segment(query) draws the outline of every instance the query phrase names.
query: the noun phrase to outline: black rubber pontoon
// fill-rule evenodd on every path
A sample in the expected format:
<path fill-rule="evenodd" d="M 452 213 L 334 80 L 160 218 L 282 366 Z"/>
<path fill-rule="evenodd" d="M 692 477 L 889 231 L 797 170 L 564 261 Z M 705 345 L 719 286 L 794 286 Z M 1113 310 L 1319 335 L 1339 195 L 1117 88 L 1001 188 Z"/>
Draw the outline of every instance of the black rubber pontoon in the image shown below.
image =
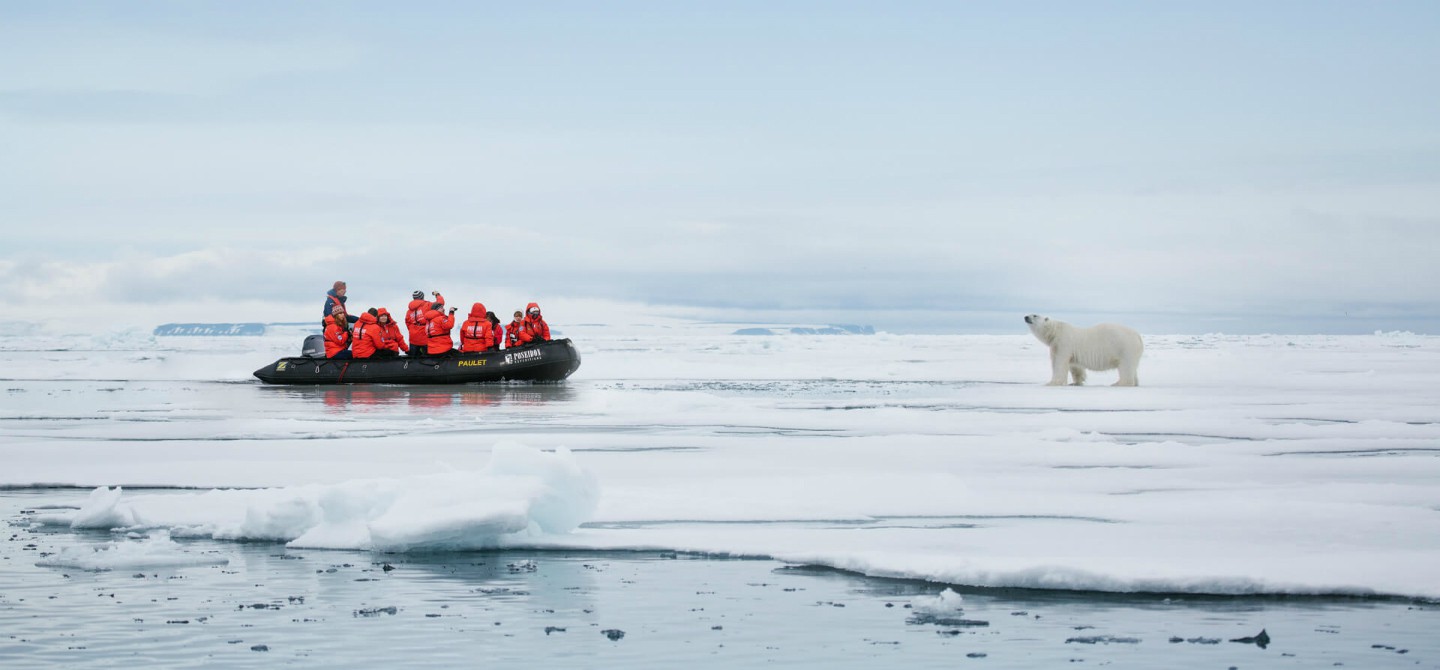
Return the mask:
<path fill-rule="evenodd" d="M 454 384 L 511 380 L 542 381 L 562 381 L 579 368 L 581 356 L 569 339 L 560 339 L 511 349 L 478 353 L 453 353 L 448 356 L 355 359 L 351 360 L 302 357 L 284 358 L 254 372 L 254 376 L 266 383 L 296 385 L 375 384 Z"/>

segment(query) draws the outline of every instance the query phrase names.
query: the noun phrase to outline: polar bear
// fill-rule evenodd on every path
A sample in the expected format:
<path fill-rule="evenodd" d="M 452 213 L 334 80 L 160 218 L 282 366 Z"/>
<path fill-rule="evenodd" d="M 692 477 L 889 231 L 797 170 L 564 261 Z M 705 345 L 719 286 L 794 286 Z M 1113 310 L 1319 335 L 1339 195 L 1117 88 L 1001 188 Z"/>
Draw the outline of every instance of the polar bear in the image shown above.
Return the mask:
<path fill-rule="evenodd" d="M 1086 378 L 1086 370 L 1104 371 L 1119 368 L 1119 380 L 1114 386 L 1138 386 L 1137 368 L 1143 352 L 1143 342 L 1138 332 L 1126 326 L 1115 324 L 1101 324 L 1091 327 L 1080 327 L 1032 313 L 1023 318 L 1036 338 L 1050 347 L 1052 378 L 1047 385 L 1056 386 L 1065 384 L 1067 371 L 1073 379 L 1073 385 L 1082 385 Z"/>

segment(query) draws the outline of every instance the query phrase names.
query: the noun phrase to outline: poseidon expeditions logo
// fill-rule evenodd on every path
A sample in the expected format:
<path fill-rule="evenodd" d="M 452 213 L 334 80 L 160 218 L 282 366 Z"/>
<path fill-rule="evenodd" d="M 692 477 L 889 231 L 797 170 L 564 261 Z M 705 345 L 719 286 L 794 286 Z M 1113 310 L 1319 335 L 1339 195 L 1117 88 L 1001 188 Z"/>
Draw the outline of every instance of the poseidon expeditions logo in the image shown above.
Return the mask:
<path fill-rule="evenodd" d="M 504 363 L 508 365 L 515 363 L 519 363 L 538 359 L 542 358 L 542 351 L 538 349 L 505 354 Z"/>

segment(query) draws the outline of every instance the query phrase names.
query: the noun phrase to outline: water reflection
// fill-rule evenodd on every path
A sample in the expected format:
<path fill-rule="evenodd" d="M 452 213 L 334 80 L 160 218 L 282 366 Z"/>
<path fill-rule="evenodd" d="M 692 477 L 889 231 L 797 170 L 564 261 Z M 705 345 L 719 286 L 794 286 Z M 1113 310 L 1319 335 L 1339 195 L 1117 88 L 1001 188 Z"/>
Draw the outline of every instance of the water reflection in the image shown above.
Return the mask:
<path fill-rule="evenodd" d="M 522 407 L 571 402 L 577 398 L 577 391 L 572 386 L 561 384 L 496 384 L 491 385 L 436 386 L 385 386 L 381 385 L 309 387 L 260 387 L 266 392 L 275 393 L 282 397 L 306 403 L 318 403 L 328 411 L 376 411 L 380 412 L 400 410 L 423 413 L 445 410 L 455 406 L 482 407 Z"/>
<path fill-rule="evenodd" d="M 500 607 L 517 608 L 519 612 L 578 613 L 595 608 L 596 554 L 571 555 L 563 552 L 444 552 L 432 554 L 374 554 L 366 552 L 288 549 L 261 544 L 240 551 L 220 545 L 233 560 L 219 579 L 231 587 L 246 581 L 242 578 L 225 579 L 225 572 L 264 578 L 269 589 L 288 598 L 299 594 L 312 605 L 341 603 L 347 612 L 365 603 L 400 606 L 436 616 L 443 611 L 437 604 L 446 603 L 445 614 L 457 617 L 473 616 Z M 195 542 L 196 546 L 210 546 L 211 542 Z M 199 579 L 198 570 L 185 571 Z"/>

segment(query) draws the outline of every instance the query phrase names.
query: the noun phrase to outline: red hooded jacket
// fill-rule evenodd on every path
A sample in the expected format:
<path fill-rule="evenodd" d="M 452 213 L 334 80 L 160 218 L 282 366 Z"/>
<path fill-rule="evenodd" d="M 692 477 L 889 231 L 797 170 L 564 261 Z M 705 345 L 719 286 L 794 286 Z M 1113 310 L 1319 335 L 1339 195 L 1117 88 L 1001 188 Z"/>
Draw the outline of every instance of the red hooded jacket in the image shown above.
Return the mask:
<path fill-rule="evenodd" d="M 332 358 L 349 347 L 351 340 L 348 324 L 343 313 L 327 318 L 324 333 L 325 354 L 327 358 Z"/>
<path fill-rule="evenodd" d="M 385 308 L 381 308 L 377 310 L 379 317 L 387 317 L 386 322 L 376 324 L 381 328 L 382 339 L 380 348 L 392 351 L 409 351 L 409 347 L 401 333 L 399 325 Z"/>
<path fill-rule="evenodd" d="M 473 304 L 468 319 L 460 326 L 460 349 L 462 353 L 487 351 L 490 347 L 493 339 L 493 330 L 486 314 L 487 310 L 482 303 L 477 302 Z"/>
<path fill-rule="evenodd" d="M 427 353 L 433 355 L 443 354 L 452 350 L 453 346 L 450 336 L 450 332 L 454 325 L 453 317 L 436 309 L 432 308 L 425 313 L 426 329 Z"/>
<path fill-rule="evenodd" d="M 488 350 L 499 350 L 505 338 L 504 329 L 498 322 L 491 322 L 492 334 L 492 340 Z"/>
<path fill-rule="evenodd" d="M 408 329 L 410 346 L 424 350 L 427 342 L 425 315 L 433 306 L 432 302 L 421 299 L 411 300 L 408 305 L 404 320 Z"/>
<path fill-rule="evenodd" d="M 527 305 L 524 318 L 518 339 L 521 345 L 538 342 L 551 340 L 549 327 L 541 315 L 531 313 L 532 309 L 538 309 L 538 303 L 532 302 Z"/>
<path fill-rule="evenodd" d="M 365 359 L 371 357 L 377 349 L 382 348 L 382 339 L 383 329 L 377 322 L 376 316 L 372 315 L 367 311 L 360 314 L 351 331 L 352 345 L 351 345 L 353 356 L 358 359 Z"/>

